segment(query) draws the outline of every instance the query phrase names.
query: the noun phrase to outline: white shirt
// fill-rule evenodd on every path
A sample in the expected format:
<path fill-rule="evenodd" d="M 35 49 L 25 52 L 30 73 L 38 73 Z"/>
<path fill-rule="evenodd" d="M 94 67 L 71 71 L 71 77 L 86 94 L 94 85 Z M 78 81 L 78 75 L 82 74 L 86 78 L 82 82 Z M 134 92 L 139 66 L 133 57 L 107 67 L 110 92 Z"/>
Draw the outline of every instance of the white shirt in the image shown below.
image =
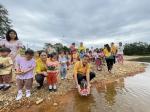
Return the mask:
<path fill-rule="evenodd" d="M 123 46 L 119 46 L 118 49 L 117 55 L 118 54 L 125 54 L 123 53 L 124 47 Z"/>

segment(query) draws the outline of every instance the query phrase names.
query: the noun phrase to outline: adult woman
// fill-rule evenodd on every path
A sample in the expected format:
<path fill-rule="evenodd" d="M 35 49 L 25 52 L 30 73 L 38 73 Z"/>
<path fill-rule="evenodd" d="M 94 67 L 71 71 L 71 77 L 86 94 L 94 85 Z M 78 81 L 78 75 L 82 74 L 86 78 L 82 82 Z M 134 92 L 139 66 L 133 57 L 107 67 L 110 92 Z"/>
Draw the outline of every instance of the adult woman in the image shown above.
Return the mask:
<path fill-rule="evenodd" d="M 117 48 L 113 42 L 111 44 L 111 52 L 113 56 L 113 62 L 115 65 L 116 61 Z"/>
<path fill-rule="evenodd" d="M 41 88 L 43 85 L 44 79 L 47 75 L 47 64 L 46 66 L 47 59 L 47 55 L 45 51 L 42 51 L 40 54 L 39 60 L 38 58 L 36 61 L 36 73 L 35 78 L 37 82 L 38 84 L 39 82 L 39 87 L 38 85 L 37 89 L 41 89 Z"/>
<path fill-rule="evenodd" d="M 111 72 L 111 71 L 113 67 L 114 60 L 114 56 L 112 54 L 110 46 L 107 44 L 106 44 L 104 49 L 104 53 L 107 65 L 107 67 L 110 74 Z"/>
<path fill-rule="evenodd" d="M 18 38 L 17 33 L 15 30 L 11 29 L 6 33 L 6 41 L 4 42 L 4 46 L 10 49 L 11 51 L 10 55 L 13 61 L 15 61 L 15 59 L 18 53 L 20 48 L 23 47 L 22 43 L 20 42 Z"/>
<path fill-rule="evenodd" d="M 79 53 L 81 51 L 86 52 L 86 48 L 84 47 L 83 42 L 81 42 L 79 48 L 78 49 Z"/>
<path fill-rule="evenodd" d="M 74 77 L 76 84 L 78 88 L 79 93 L 81 89 L 80 87 L 81 83 L 82 80 L 86 80 L 87 82 L 87 86 L 89 94 L 90 92 L 90 80 L 91 80 L 95 77 L 95 73 L 93 72 L 91 72 L 89 61 L 89 57 L 86 55 L 84 55 L 83 59 L 75 63 L 74 68 Z"/>

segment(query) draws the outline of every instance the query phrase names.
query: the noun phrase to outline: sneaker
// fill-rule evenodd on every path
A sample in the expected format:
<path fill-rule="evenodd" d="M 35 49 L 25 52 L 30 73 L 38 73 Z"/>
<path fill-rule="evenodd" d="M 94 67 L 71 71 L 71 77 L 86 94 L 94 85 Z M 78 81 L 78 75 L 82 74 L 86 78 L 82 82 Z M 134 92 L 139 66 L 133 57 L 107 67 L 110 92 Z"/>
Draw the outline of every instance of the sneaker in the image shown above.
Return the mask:
<path fill-rule="evenodd" d="M 8 86 L 4 86 L 2 90 L 4 91 L 8 90 L 11 86 L 9 84 Z"/>
<path fill-rule="evenodd" d="M 22 97 L 22 92 L 18 92 L 16 99 L 17 101 L 21 99 Z"/>
<path fill-rule="evenodd" d="M 53 91 L 56 92 L 57 90 L 57 89 L 56 85 L 53 85 Z"/>
<path fill-rule="evenodd" d="M 30 90 L 27 90 L 26 93 L 26 97 L 30 97 L 31 95 L 31 94 Z"/>
<path fill-rule="evenodd" d="M 61 76 L 61 80 L 64 80 L 63 76 L 62 78 Z"/>
<path fill-rule="evenodd" d="M 51 93 L 52 89 L 52 85 L 49 85 L 49 90 Z"/>
<path fill-rule="evenodd" d="M 0 86 L 0 90 L 2 90 L 4 88 L 4 84 L 3 86 Z"/>

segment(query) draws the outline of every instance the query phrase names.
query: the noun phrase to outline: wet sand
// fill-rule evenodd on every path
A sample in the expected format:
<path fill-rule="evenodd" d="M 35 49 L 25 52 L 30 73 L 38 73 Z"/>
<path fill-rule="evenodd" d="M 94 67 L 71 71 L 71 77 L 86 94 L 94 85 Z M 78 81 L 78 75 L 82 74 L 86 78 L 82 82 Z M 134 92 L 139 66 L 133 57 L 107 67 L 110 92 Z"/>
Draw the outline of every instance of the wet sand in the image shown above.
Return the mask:
<path fill-rule="evenodd" d="M 36 89 L 37 84 L 34 82 L 33 86 L 32 95 L 29 99 L 24 97 L 23 99 L 19 101 L 15 101 L 15 97 L 17 92 L 16 86 L 14 81 L 12 88 L 11 87 L 8 91 L 2 92 L 4 91 L 0 91 L 0 112 L 25 112 L 23 111 L 30 112 L 64 112 L 62 111 L 68 112 L 66 111 L 71 112 L 69 109 L 74 110 L 74 104 L 72 104 L 71 104 L 74 99 L 79 99 L 81 98 L 88 107 L 86 108 L 88 109 L 89 102 L 93 101 L 95 98 L 91 97 L 94 95 L 87 96 L 90 98 L 86 99 L 82 97 L 80 96 L 79 96 L 75 88 L 75 86 L 72 75 L 72 67 L 68 72 L 68 78 L 65 80 L 60 80 L 59 78 L 58 85 L 58 91 L 56 92 L 50 92 L 48 91 L 48 87 L 45 83 L 45 87 L 40 90 Z M 106 88 L 105 88 L 107 84 L 116 83 L 117 81 L 115 80 L 120 80 L 121 78 L 129 76 L 133 76 L 138 73 L 144 72 L 146 65 L 144 64 L 140 64 L 136 62 L 132 62 L 126 61 L 123 65 L 117 64 L 115 64 L 113 69 L 113 73 L 111 74 L 108 73 L 106 66 L 104 66 L 102 71 L 97 71 L 95 66 L 96 65 L 92 64 L 92 71 L 95 71 L 97 75 L 96 76 L 96 77 L 92 82 L 92 94 L 94 94 L 99 91 L 105 91 Z M 82 110 L 82 104 L 81 107 L 79 106 L 79 110 L 81 108 L 82 112 L 87 112 L 91 110 Z M 101 97 L 100 99 L 97 95 L 97 103 L 101 103 Z M 37 105 L 36 104 L 37 101 L 42 100 L 41 104 Z M 114 93 L 109 94 L 112 95 L 116 93 Z M 75 105 L 79 105 L 77 104 L 75 104 Z M 76 112 L 78 112 L 78 111 L 74 111 Z M 99 88 L 98 90 L 96 89 Z M 109 100 L 109 95 L 108 98 Z M 114 102 L 109 102 L 112 103 Z"/>

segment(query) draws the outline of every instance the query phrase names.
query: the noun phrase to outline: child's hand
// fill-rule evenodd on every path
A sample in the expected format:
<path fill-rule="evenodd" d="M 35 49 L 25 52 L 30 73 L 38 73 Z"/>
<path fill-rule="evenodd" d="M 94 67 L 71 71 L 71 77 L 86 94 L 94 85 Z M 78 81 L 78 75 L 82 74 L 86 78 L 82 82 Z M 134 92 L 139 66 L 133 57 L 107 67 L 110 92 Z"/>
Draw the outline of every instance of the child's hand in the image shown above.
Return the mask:
<path fill-rule="evenodd" d="M 17 76 L 18 75 L 22 75 L 26 72 L 25 71 L 20 69 L 15 72 Z"/>
<path fill-rule="evenodd" d="M 21 71 L 18 71 L 14 73 L 17 75 L 23 75 L 25 73 Z"/>
<path fill-rule="evenodd" d="M 47 76 L 47 72 L 43 72 L 43 75 L 46 76 Z"/>

